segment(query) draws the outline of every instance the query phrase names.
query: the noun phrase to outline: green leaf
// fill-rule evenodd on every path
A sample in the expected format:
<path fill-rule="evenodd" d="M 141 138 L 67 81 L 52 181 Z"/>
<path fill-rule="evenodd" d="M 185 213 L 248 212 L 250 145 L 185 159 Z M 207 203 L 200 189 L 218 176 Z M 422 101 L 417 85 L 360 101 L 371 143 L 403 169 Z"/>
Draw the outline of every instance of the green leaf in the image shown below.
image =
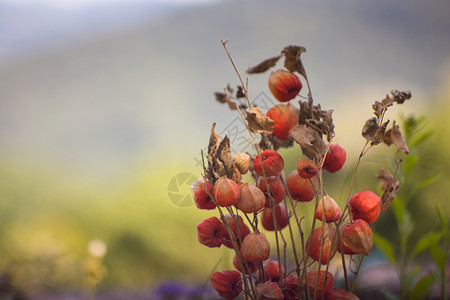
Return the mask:
<path fill-rule="evenodd" d="M 445 269 L 446 257 L 439 246 L 438 241 L 434 240 L 430 242 L 430 252 L 433 259 L 439 271 L 441 278 L 444 278 L 445 274 Z"/>
<path fill-rule="evenodd" d="M 400 224 L 403 220 L 404 218 L 405 206 L 402 198 L 398 197 L 393 201 L 392 200 L 391 206 L 392 210 L 398 224 Z"/>
<path fill-rule="evenodd" d="M 436 279 L 433 274 L 430 274 L 420 279 L 409 293 L 410 299 L 423 299 L 429 292 L 431 288 L 436 281 Z"/>
<path fill-rule="evenodd" d="M 412 155 L 411 156 L 412 152 L 411 150 L 410 155 L 406 156 L 404 159 L 403 171 L 405 175 L 409 174 L 416 164 L 418 159 L 418 156 L 416 155 Z"/>
<path fill-rule="evenodd" d="M 426 131 L 422 131 L 411 138 L 410 147 L 412 148 L 418 146 L 423 143 L 430 137 L 434 134 L 434 130 L 430 130 L 432 129 Z"/>
<path fill-rule="evenodd" d="M 391 263 L 395 264 L 397 260 L 395 252 L 394 247 L 391 242 L 382 236 L 376 233 L 373 233 L 373 238 L 374 242 L 377 247 L 385 256 Z"/>
<path fill-rule="evenodd" d="M 429 248 L 431 243 L 434 242 L 438 243 L 437 242 L 441 239 L 443 235 L 442 232 L 433 232 L 431 233 L 421 237 L 417 242 L 413 250 L 410 254 L 411 259 L 412 258 L 418 255 Z"/>
<path fill-rule="evenodd" d="M 447 232 L 448 224 L 446 219 L 443 214 L 439 204 L 437 202 L 436 207 L 437 213 L 441 223 L 441 227 L 442 227 L 444 233 Z"/>
<path fill-rule="evenodd" d="M 435 174 L 433 175 L 428 177 L 424 179 L 417 185 L 416 190 L 417 191 L 426 187 L 434 182 L 439 176 L 439 174 Z"/>
<path fill-rule="evenodd" d="M 400 224 L 400 231 L 403 236 L 403 238 L 407 239 L 412 232 L 414 227 L 414 223 L 411 220 L 411 216 L 409 212 L 410 211 L 405 210 L 403 214 L 404 214 L 404 216 L 403 220 Z"/>

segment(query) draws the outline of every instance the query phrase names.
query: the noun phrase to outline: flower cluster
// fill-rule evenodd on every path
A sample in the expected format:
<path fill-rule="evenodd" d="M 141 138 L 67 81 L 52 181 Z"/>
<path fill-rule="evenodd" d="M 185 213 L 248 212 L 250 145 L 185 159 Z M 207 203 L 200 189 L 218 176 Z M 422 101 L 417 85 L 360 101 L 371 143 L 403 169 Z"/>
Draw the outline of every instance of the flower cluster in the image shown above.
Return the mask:
<path fill-rule="evenodd" d="M 324 190 L 323 172 L 335 173 L 342 169 L 346 161 L 346 149 L 333 141 L 334 127 L 331 110 L 324 110 L 313 102 L 306 73 L 300 58 L 305 48 L 297 46 L 289 46 L 284 48 L 280 55 L 268 59 L 248 70 L 248 73 L 262 73 L 274 66 L 282 56 L 285 60 L 284 69 L 279 69 L 271 73 L 268 80 L 268 87 L 275 99 L 282 103 L 274 106 L 264 114 L 259 107 L 252 106 L 243 82 L 235 96 L 229 95 L 231 88 L 215 95 L 221 103 L 227 103 L 231 109 L 238 110 L 249 132 L 256 154 L 242 153 L 231 154 L 229 139 L 220 137 L 212 127 L 203 176 L 192 185 L 195 204 L 200 209 L 213 210 L 219 214 L 208 218 L 197 224 L 199 242 L 208 247 L 228 247 L 234 251 L 233 265 L 237 270 L 225 270 L 213 272 L 210 279 L 212 286 L 222 298 L 232 299 L 242 294 L 248 299 L 358 299 L 349 283 L 345 256 L 358 255 L 362 258 L 370 253 L 373 246 L 373 229 L 384 205 L 394 198 L 384 199 L 368 189 L 352 195 L 352 186 L 343 208 Z M 402 103 L 411 94 L 395 92 L 381 102 L 376 101 L 373 107 L 376 117 L 366 121 L 362 133 L 366 141 L 357 164 L 371 147 L 387 139 L 401 150 L 401 134 L 393 136 L 392 131 L 399 133 L 398 126 L 386 131 L 388 122 L 383 120 L 386 109 L 394 103 Z M 300 145 L 302 155 L 298 157 L 296 168 L 287 177 L 284 173 L 285 162 L 277 149 L 292 146 L 295 142 Z M 329 270 L 329 264 L 337 252 L 341 254 L 346 286 L 345 290 L 334 288 L 334 276 Z M 315 217 L 309 232 L 302 227 L 302 202 L 315 202 L 312 213 Z M 300 96 L 303 85 L 297 73 L 302 76 L 308 87 L 308 97 Z M 266 235 L 273 232 L 276 243 L 271 247 Z M 296 98 L 303 98 L 298 108 L 290 101 Z M 387 191 L 395 181 L 395 176 L 391 176 L 391 182 L 384 184 Z M 243 174 L 250 174 L 250 180 L 243 180 Z M 293 255 L 288 257 L 287 247 L 291 247 Z M 237 103 L 243 98 L 247 100 L 247 104 Z M 222 42 L 228 54 L 226 42 Z M 356 277 L 358 270 L 352 271 Z"/>

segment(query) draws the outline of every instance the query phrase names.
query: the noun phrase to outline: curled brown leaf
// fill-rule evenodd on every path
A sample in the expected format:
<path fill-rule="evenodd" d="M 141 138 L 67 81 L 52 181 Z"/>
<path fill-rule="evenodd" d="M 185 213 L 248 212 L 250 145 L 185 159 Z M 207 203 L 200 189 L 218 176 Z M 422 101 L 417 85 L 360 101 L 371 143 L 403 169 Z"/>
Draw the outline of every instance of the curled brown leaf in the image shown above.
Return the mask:
<path fill-rule="evenodd" d="M 390 204 L 394 199 L 399 191 L 400 187 L 399 181 L 388 171 L 390 170 L 381 169 L 379 175 L 378 173 L 377 177 L 379 180 L 379 184 L 381 188 L 384 192 L 381 198 L 382 210 L 384 214 L 388 211 Z"/>
<path fill-rule="evenodd" d="M 394 102 L 393 99 L 386 94 L 386 97 L 380 102 L 381 101 L 376 101 L 372 106 L 374 113 L 377 117 L 378 119 L 382 116 L 383 112 L 384 111 L 389 107 L 393 105 Z"/>
<path fill-rule="evenodd" d="M 214 182 L 222 176 L 226 176 L 231 179 L 233 179 L 236 177 L 235 170 L 235 164 L 233 159 L 231 155 L 230 145 L 230 141 L 227 136 L 222 140 L 220 136 L 215 132 L 216 122 L 212 126 L 210 138 L 208 148 L 208 153 L 207 157 L 208 165 L 206 177 L 208 179 L 212 182 Z"/>
<path fill-rule="evenodd" d="M 305 79 L 306 77 L 306 73 L 300 57 L 301 53 L 306 52 L 306 48 L 301 46 L 290 45 L 290 46 L 285 47 L 282 51 L 285 57 L 285 61 L 284 64 L 286 68 L 287 69 L 291 72 L 297 72 L 303 76 Z"/>
<path fill-rule="evenodd" d="M 313 129 L 320 134 L 327 136 L 330 129 L 326 123 L 322 121 L 313 119 L 307 119 L 306 121 L 306 125 L 311 128 Z"/>
<path fill-rule="evenodd" d="M 408 100 L 412 97 L 412 95 L 410 91 L 402 91 L 395 89 L 397 90 L 391 91 L 393 101 L 399 103 L 397 104 L 401 104 Z"/>
<path fill-rule="evenodd" d="M 259 107 L 255 106 L 250 108 L 246 109 L 246 119 L 248 123 L 248 125 L 251 131 L 255 133 L 263 133 L 272 134 L 274 129 L 274 121 L 268 117 L 263 113 Z"/>
<path fill-rule="evenodd" d="M 375 133 L 372 137 L 371 140 L 371 146 L 379 144 L 383 142 L 383 140 L 388 123 L 389 125 L 390 120 L 388 120 L 381 125 L 383 126 L 378 127 L 378 128 Z"/>
<path fill-rule="evenodd" d="M 214 94 L 217 101 L 221 103 L 227 103 L 230 109 L 233 110 L 237 110 L 238 108 L 243 106 L 241 105 L 238 106 L 238 104 L 230 99 L 227 93 L 223 92 L 215 92 Z M 231 89 L 228 85 L 227 90 L 230 91 L 230 90 L 233 91 L 235 90 Z"/>
<path fill-rule="evenodd" d="M 289 134 L 289 136 L 293 138 L 295 142 L 297 142 L 300 146 L 304 155 L 311 159 L 317 158 L 323 156 L 325 153 L 327 148 L 326 145 L 321 137 L 318 132 L 311 128 L 304 125 L 298 125 L 298 124 L 292 128 Z"/>
<path fill-rule="evenodd" d="M 335 128 L 333 121 L 332 114 L 334 110 L 321 110 L 320 113 L 319 113 L 322 120 L 327 126 L 328 130 L 328 133 L 326 134 L 327 138 L 327 141 L 330 142 L 334 135 L 334 126 Z"/>
<path fill-rule="evenodd" d="M 226 175 L 228 178 L 233 179 L 235 171 L 235 164 L 233 158 L 231 154 L 230 143 L 228 136 L 225 136 L 225 137 L 218 146 L 216 154 L 216 159 L 217 157 L 216 163 L 218 167 L 216 170 L 217 174 L 218 172 L 219 177 Z"/>
<path fill-rule="evenodd" d="M 243 98 L 247 96 L 245 94 L 242 86 L 237 86 L 236 97 L 237 98 Z"/>
<path fill-rule="evenodd" d="M 226 103 L 227 101 L 227 97 L 225 93 L 217 92 L 215 92 L 214 95 L 216 100 L 221 103 Z"/>
<path fill-rule="evenodd" d="M 372 138 L 378 129 L 377 118 L 375 117 L 371 117 L 373 118 L 368 119 L 365 123 L 362 130 L 362 135 L 367 141 L 371 141 Z"/>
<path fill-rule="evenodd" d="M 266 71 L 270 68 L 276 65 L 276 64 L 281 56 L 282 55 L 278 55 L 267 59 L 263 61 L 255 66 L 249 68 L 247 71 L 248 74 L 261 73 L 265 72 Z"/>
<path fill-rule="evenodd" d="M 409 153 L 409 149 L 403 136 L 398 125 L 395 124 L 395 122 L 394 120 L 393 126 L 390 133 L 390 137 L 392 141 L 392 143 L 396 145 L 398 147 L 398 151 L 399 151 L 403 152 L 407 154 Z"/>

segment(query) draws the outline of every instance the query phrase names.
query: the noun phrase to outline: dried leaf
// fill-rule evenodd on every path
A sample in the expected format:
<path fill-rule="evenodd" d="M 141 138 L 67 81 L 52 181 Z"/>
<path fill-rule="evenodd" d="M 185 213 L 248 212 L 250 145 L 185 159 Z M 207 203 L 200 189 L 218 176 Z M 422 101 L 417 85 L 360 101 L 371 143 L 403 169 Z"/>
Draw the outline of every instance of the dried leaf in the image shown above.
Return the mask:
<path fill-rule="evenodd" d="M 217 98 L 215 99 L 221 103 L 227 103 L 229 108 L 232 110 L 237 110 L 238 106 L 236 102 L 232 101 L 231 100 L 227 93 L 214 92 L 214 96 Z M 227 87 L 228 92 L 233 91 L 234 91 L 232 88 L 231 89 L 229 84 Z"/>
<path fill-rule="evenodd" d="M 208 148 L 208 161 L 210 161 L 209 157 L 213 157 L 214 156 L 219 145 L 221 141 L 221 136 L 216 133 L 215 132 L 216 123 L 213 123 L 210 136 Z"/>
<path fill-rule="evenodd" d="M 234 92 L 234 90 L 229 83 L 228 83 L 226 88 L 229 94 L 233 94 Z"/>
<path fill-rule="evenodd" d="M 306 125 L 311 128 L 313 129 L 320 134 L 322 134 L 326 136 L 328 136 L 329 129 L 327 124 L 324 122 L 319 120 L 311 119 L 307 119 L 306 121 Z"/>
<path fill-rule="evenodd" d="M 400 188 L 399 182 L 388 170 L 382 169 L 381 168 L 379 176 L 378 174 L 377 176 L 381 189 L 385 191 L 384 192 L 381 198 L 382 209 L 383 213 L 387 212 L 391 202 L 393 201 L 397 194 Z"/>
<path fill-rule="evenodd" d="M 214 95 L 216 100 L 221 103 L 226 103 L 227 101 L 227 97 L 225 93 L 217 92 L 215 92 Z"/>
<path fill-rule="evenodd" d="M 385 122 L 384 122 L 381 127 L 378 128 L 373 136 L 372 135 L 371 144 L 372 146 L 375 145 L 379 144 L 383 142 L 386 129 L 390 121 L 389 120 Z"/>
<path fill-rule="evenodd" d="M 237 98 L 242 98 L 246 97 L 244 92 L 243 91 L 243 87 L 241 86 L 237 86 L 236 97 Z"/>
<path fill-rule="evenodd" d="M 332 116 L 333 110 L 322 110 L 319 103 L 317 106 L 313 106 L 312 101 L 299 101 L 300 110 L 299 115 L 299 125 L 306 125 L 311 128 L 317 131 L 319 135 L 323 135 L 327 136 L 327 140 L 330 141 L 334 135 L 334 126 Z"/>
<path fill-rule="evenodd" d="M 306 124 L 306 119 L 311 119 L 320 120 L 321 116 L 323 113 L 319 103 L 317 106 L 313 106 L 312 101 L 299 101 L 300 108 L 299 117 L 299 124 Z"/>
<path fill-rule="evenodd" d="M 221 103 L 227 103 L 230 109 L 233 110 L 237 110 L 238 104 L 231 100 L 230 99 L 226 93 L 216 92 L 214 94 L 217 101 L 218 101 Z M 229 86 L 227 86 L 227 90 L 230 91 L 230 90 L 233 91 Z"/>
<path fill-rule="evenodd" d="M 229 178 L 237 182 L 240 182 L 242 179 L 242 175 L 238 168 L 236 167 L 234 170 L 234 172 L 232 178 Z"/>
<path fill-rule="evenodd" d="M 297 72 L 306 78 L 306 73 L 301 60 L 300 57 L 301 53 L 306 52 L 306 48 L 301 46 L 297 46 L 292 45 L 285 47 L 282 51 L 285 57 L 285 60 L 284 64 L 287 69 L 292 72 Z"/>
<path fill-rule="evenodd" d="M 390 129 L 386 131 L 383 137 L 383 141 L 386 145 L 390 146 L 392 143 L 391 137 L 390 135 L 392 131 L 392 129 Z"/>
<path fill-rule="evenodd" d="M 396 125 L 394 120 L 394 122 L 390 135 L 390 137 L 393 143 L 398 147 L 398 151 L 405 152 L 407 155 L 409 152 L 409 150 L 405 140 L 400 130 L 399 126 Z"/>
<path fill-rule="evenodd" d="M 268 117 L 263 113 L 259 107 L 255 106 L 246 110 L 247 116 L 246 114 L 246 119 L 248 122 L 249 127 L 252 132 L 259 133 L 257 132 L 263 133 L 272 134 L 274 129 L 274 121 Z"/>
<path fill-rule="evenodd" d="M 225 175 L 232 180 L 235 176 L 235 164 L 233 159 L 231 155 L 230 145 L 230 141 L 227 136 L 222 140 L 220 136 L 215 133 L 216 122 L 212 125 L 211 133 L 208 148 L 208 156 L 207 154 L 208 167 L 206 176 L 211 182 L 215 182 L 219 178 Z"/>
<path fill-rule="evenodd" d="M 208 165 L 207 174 L 204 175 L 212 182 L 214 182 L 217 177 L 215 175 L 214 169 L 214 165 L 216 158 L 216 152 L 219 146 L 221 141 L 221 137 L 217 134 L 215 132 L 216 123 L 213 123 L 210 136 L 208 147 L 208 152 L 207 157 Z"/>
<path fill-rule="evenodd" d="M 376 118 L 380 118 L 384 110 L 393 105 L 394 102 L 393 99 L 386 94 L 386 96 L 381 102 L 377 101 L 372 105 L 372 107 L 374 111 L 374 114 L 378 117 Z"/>
<path fill-rule="evenodd" d="M 237 110 L 238 108 L 237 102 L 236 104 L 233 100 L 232 102 L 227 96 L 227 102 L 230 110 Z"/>
<path fill-rule="evenodd" d="M 230 145 L 230 141 L 227 135 L 223 140 L 222 140 L 217 149 L 216 156 L 217 159 L 214 165 L 218 167 L 215 171 L 218 173 L 219 177 L 226 175 L 228 178 L 233 179 L 235 171 L 235 164 L 233 158 L 231 154 Z"/>
<path fill-rule="evenodd" d="M 301 147 L 302 151 L 304 155 L 311 159 L 317 158 L 325 154 L 327 148 L 324 142 L 318 133 L 313 129 L 304 125 L 296 125 L 290 130 L 289 136 L 293 138 Z"/>
<path fill-rule="evenodd" d="M 385 169 L 381 169 L 379 174 L 375 177 L 379 179 L 379 183 L 380 187 L 383 191 L 387 189 L 394 178 L 390 171 Z"/>
<path fill-rule="evenodd" d="M 371 141 L 373 136 L 377 132 L 378 128 L 377 119 L 376 117 L 371 117 L 373 118 L 368 119 L 365 123 L 362 130 L 362 135 L 367 141 Z"/>
<path fill-rule="evenodd" d="M 299 123 L 300 125 L 305 124 L 307 119 L 312 119 L 312 115 L 311 108 L 308 102 L 304 101 L 299 101 L 300 108 L 299 115 Z"/>
<path fill-rule="evenodd" d="M 327 138 L 327 141 L 330 142 L 334 135 L 334 126 L 335 128 L 333 121 L 332 114 L 334 110 L 321 110 L 320 112 L 320 116 L 322 120 L 328 127 L 328 133 L 326 134 Z"/>
<path fill-rule="evenodd" d="M 400 91 L 396 89 L 397 90 L 391 91 L 393 101 L 399 103 L 397 104 L 401 104 L 403 103 L 407 100 L 409 100 L 412 96 L 410 91 Z"/>
<path fill-rule="evenodd" d="M 282 55 L 277 55 L 279 56 L 272 57 L 263 61 L 257 65 L 250 68 L 247 71 L 248 74 L 261 73 L 266 71 L 270 68 L 276 65 L 277 62 L 281 56 Z"/>

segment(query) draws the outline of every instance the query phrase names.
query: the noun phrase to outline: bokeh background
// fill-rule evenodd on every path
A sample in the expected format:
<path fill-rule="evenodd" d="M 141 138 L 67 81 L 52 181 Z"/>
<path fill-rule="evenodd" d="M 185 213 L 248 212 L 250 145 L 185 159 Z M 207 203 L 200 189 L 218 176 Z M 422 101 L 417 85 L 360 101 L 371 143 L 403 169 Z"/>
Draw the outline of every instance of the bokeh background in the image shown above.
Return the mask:
<path fill-rule="evenodd" d="M 104 259 L 107 275 L 98 286 L 102 289 L 149 290 L 165 281 L 177 281 L 195 285 L 204 284 L 214 267 L 230 265 L 230 253 L 222 249 L 209 249 L 197 243 L 195 224 L 212 214 L 196 210 L 190 197 L 190 182 L 201 175 L 200 150 L 206 148 L 212 123 L 217 122 L 217 132 L 233 136 L 234 151 L 248 150 L 237 114 L 214 100 L 213 93 L 240 83 L 219 40 L 229 39 L 228 47 L 241 72 L 264 59 L 278 54 L 285 45 L 303 45 L 308 51 L 301 56 L 311 83 L 313 98 L 325 108 L 335 109 L 336 141 L 346 147 L 348 160 L 340 176 L 329 176 L 329 188 L 341 202 L 349 191 L 341 186 L 347 182 L 364 141 L 361 135 L 362 124 L 372 116 L 371 104 L 393 89 L 411 90 L 412 100 L 389 111 L 389 118 L 413 115 L 426 117 L 426 126 L 435 133 L 420 150 L 417 176 L 439 174 L 438 179 L 420 194 L 414 206 L 415 238 L 437 225 L 434 204 L 440 202 L 446 217 L 450 216 L 449 200 L 450 106 L 450 6 L 447 0 L 356 1 L 232 0 L 212 1 L 0 0 L 0 274 L 26 293 L 56 293 L 69 290 L 78 291 L 84 288 L 83 264 L 88 256 L 87 243 L 93 239 L 103 240 L 108 249 Z M 364 163 L 357 188 L 376 189 L 375 173 L 388 162 L 385 153 L 392 154 L 393 150 L 383 146 Z M 250 99 L 263 106 L 274 102 L 267 88 L 267 73 L 248 77 Z M 294 161 L 301 153 L 298 147 L 283 152 L 288 158 L 286 173 L 294 169 Z M 392 219 L 388 216 L 381 227 L 388 238 Z"/>

